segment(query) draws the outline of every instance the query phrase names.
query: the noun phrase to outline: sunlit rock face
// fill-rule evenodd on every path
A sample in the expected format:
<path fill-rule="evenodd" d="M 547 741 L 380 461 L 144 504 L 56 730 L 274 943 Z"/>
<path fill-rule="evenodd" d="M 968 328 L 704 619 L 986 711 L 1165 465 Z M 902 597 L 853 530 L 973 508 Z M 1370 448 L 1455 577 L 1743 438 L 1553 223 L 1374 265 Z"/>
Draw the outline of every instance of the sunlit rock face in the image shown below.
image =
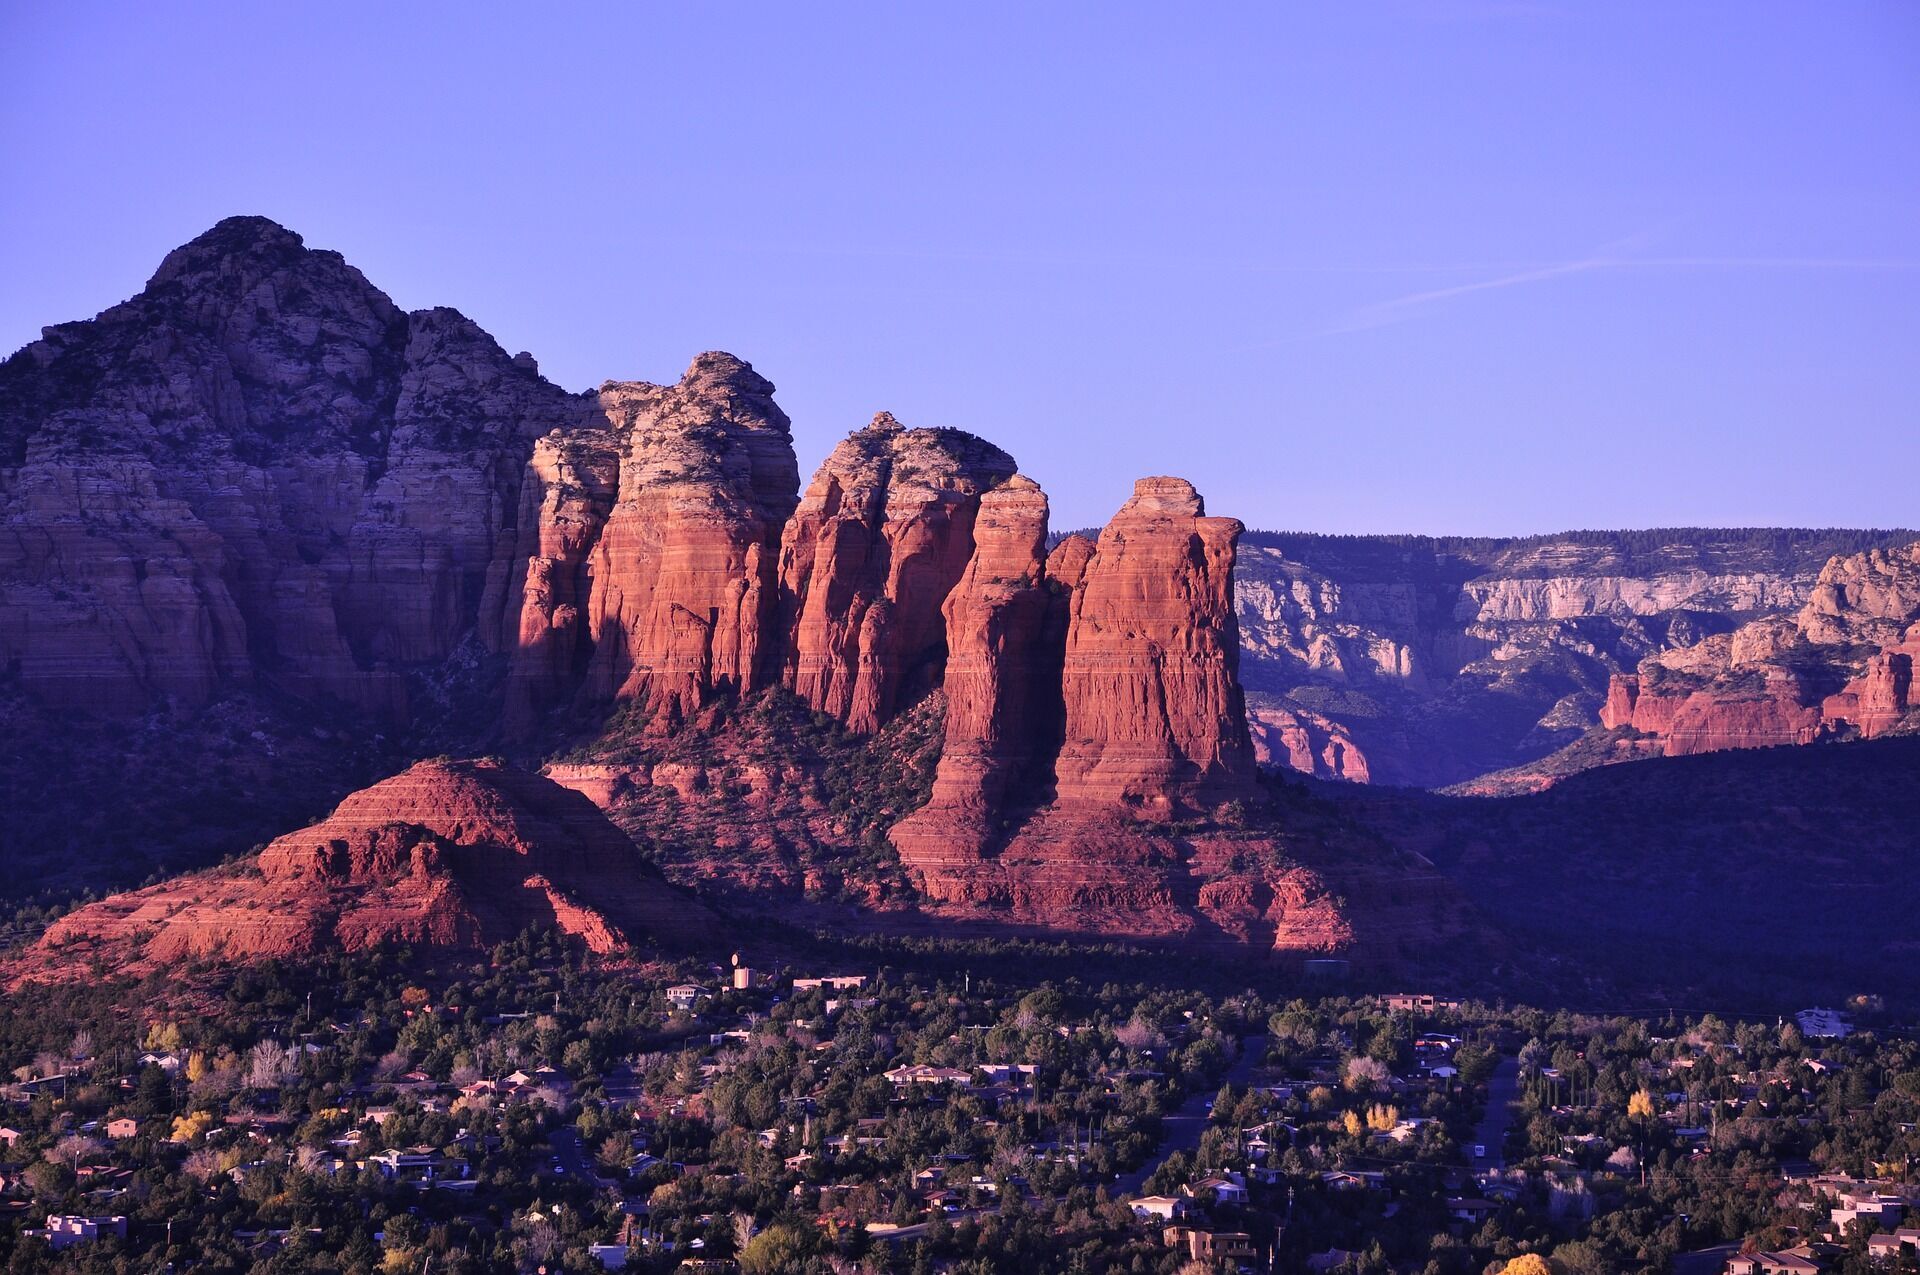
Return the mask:
<path fill-rule="evenodd" d="M 637 702 L 663 721 L 684 720 L 712 693 L 744 690 L 753 680 L 773 599 L 774 569 L 780 528 L 792 508 L 797 479 L 788 420 L 771 399 L 773 385 L 730 354 L 701 355 L 675 387 L 613 382 L 600 391 L 600 403 L 620 444 L 618 494 L 590 558 L 592 585 L 586 620 L 593 653 L 586 676 L 589 696 Z"/>
<path fill-rule="evenodd" d="M 779 566 L 784 650 L 781 681 L 809 704 L 861 732 L 871 732 L 942 682 L 948 650 L 943 605 L 973 558 L 975 524 L 985 494 L 1014 476 L 1015 462 L 998 448 L 960 430 L 906 429 L 884 412 L 837 447 L 810 482 L 782 539 Z"/>
<path fill-rule="evenodd" d="M 1017 805 L 1034 805 L 1044 794 L 1061 721 L 1059 685 L 1060 661 L 1064 631 L 1048 625 L 1052 597 L 1046 576 L 1047 499 L 1037 485 L 1019 475 L 982 497 L 974 529 L 975 552 L 944 605 L 947 653 L 944 742 L 928 804 L 892 829 L 891 838 L 908 868 L 924 873 L 948 862 L 977 860 L 994 841 Z"/>
<path fill-rule="evenodd" d="M 1192 484 L 1178 478 L 1147 478 L 1104 530 L 1073 594 L 1063 667 L 1065 737 L 1056 769 L 1058 802 L 1064 806 L 1119 805 L 1148 817 L 1168 818 L 1247 795 L 1254 769 L 1238 675 L 1239 649 L 1232 588 L 1235 543 L 1243 528 L 1235 519 L 1207 517 Z"/>
<path fill-rule="evenodd" d="M 1913 690 L 1913 662 L 1920 653 L 1920 542 L 1909 546 L 1834 557 L 1822 570 L 1807 602 L 1791 615 L 1768 617 L 1684 652 L 1667 652 L 1646 659 L 1635 673 L 1615 676 L 1602 717 L 1603 726 L 1644 734 L 1656 750 L 1672 757 L 1735 748 L 1803 744 L 1838 735 L 1871 739 L 1918 725 Z"/>

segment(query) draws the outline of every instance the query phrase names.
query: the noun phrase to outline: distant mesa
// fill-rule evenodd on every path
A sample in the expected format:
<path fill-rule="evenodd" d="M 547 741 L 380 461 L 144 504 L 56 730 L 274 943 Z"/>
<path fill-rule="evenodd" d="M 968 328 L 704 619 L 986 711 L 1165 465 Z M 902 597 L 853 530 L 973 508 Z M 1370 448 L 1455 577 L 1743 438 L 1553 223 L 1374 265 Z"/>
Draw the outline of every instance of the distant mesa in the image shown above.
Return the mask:
<path fill-rule="evenodd" d="M 1601 726 L 1609 697 L 1636 693 L 1612 684 L 1617 674 L 1655 684 L 1701 660 L 1727 664 L 1736 630 L 1788 626 L 1821 588 L 1821 573 L 1874 550 L 1896 556 L 1920 538 L 1915 531 L 1678 528 L 1579 532 L 1520 538 L 1319 535 L 1254 531 L 1242 537 L 1235 571 L 1243 678 L 1262 762 L 1331 778 L 1400 786 L 1521 791 L 1581 768 L 1661 750 L 1654 730 L 1623 740 Z M 1798 738 L 1815 715 L 1797 710 L 1689 731 L 1699 743 Z M 1832 667 L 1803 688 L 1770 698 L 1826 698 L 1867 669 L 1849 662 L 1845 670 L 1814 651 L 1810 643 L 1810 663 Z M 1852 718 L 1836 704 L 1810 734 L 1820 739 L 1856 737 Z M 1618 705 L 1607 719 L 1624 724 Z"/>

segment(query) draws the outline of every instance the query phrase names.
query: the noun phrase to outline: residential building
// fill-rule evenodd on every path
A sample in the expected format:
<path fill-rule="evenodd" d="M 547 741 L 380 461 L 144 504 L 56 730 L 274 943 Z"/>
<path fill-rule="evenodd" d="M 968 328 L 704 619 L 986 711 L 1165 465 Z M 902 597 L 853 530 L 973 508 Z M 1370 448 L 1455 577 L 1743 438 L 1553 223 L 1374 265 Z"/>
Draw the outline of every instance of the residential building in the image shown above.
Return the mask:
<path fill-rule="evenodd" d="M 125 1216 L 47 1215 L 44 1237 L 52 1249 L 60 1251 L 107 1236 L 125 1239 L 127 1235 L 127 1220 Z"/>
<path fill-rule="evenodd" d="M 1191 1208 L 1191 1201 L 1184 1198 L 1154 1195 L 1137 1198 L 1129 1202 L 1129 1206 L 1136 1216 L 1157 1218 L 1168 1221 L 1187 1216 Z"/>

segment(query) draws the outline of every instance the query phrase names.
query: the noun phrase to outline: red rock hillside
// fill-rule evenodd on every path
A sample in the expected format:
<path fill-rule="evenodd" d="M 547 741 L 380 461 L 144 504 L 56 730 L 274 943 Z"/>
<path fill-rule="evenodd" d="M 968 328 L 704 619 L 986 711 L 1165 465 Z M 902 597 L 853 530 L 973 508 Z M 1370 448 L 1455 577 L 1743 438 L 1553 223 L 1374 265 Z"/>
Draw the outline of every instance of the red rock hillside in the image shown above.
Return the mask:
<path fill-rule="evenodd" d="M 1233 579 L 1239 522 L 1210 515 L 1186 480 L 1146 477 L 1095 541 L 1068 536 L 1047 555 L 1047 498 L 1003 450 L 959 430 L 906 428 L 884 412 L 834 450 L 802 493 L 788 420 L 768 380 L 731 354 L 701 354 L 675 385 L 609 381 L 591 396 L 561 392 L 450 310 L 404 314 L 339 258 L 260 218 L 224 222 L 170 257 L 142 295 L 92 321 L 59 327 L 0 366 L 0 665 L 8 686 L 48 709 L 151 715 L 144 737 L 167 739 L 166 714 L 248 692 L 350 712 L 398 754 L 506 750 L 530 765 L 567 751 L 566 769 L 663 863 L 698 862 L 700 879 L 782 905 L 835 879 L 870 906 L 909 889 L 942 919 L 1069 933 L 1228 941 L 1281 950 L 1331 950 L 1366 940 L 1359 916 L 1391 895 L 1416 933 L 1423 890 L 1397 894 L 1380 883 L 1424 878 L 1418 864 L 1376 858 L 1362 871 L 1275 825 L 1258 782 L 1241 686 Z M 347 799 L 326 825 L 276 841 L 257 867 L 111 900 L 60 925 L 49 945 L 136 938 L 147 956 L 272 953 L 382 939 L 468 944 L 544 917 L 609 948 L 634 926 L 666 933 L 659 884 L 602 823 L 557 824 L 555 786 L 477 763 L 423 765 Z"/>
<path fill-rule="evenodd" d="M 367 948 L 387 942 L 439 948 L 483 948 L 510 938 L 529 926 L 553 926 L 605 954 L 644 940 L 680 946 L 708 939 L 716 928 L 707 909 L 668 884 L 589 800 L 549 780 L 496 763 L 428 761 L 346 798 L 326 820 L 273 841 L 254 861 L 115 896 L 60 919 L 19 962 L 28 977 L 100 958 L 130 972 L 197 959 L 245 960 Z"/>
<path fill-rule="evenodd" d="M 1736 748 L 1808 743 L 1824 738 L 1874 738 L 1920 726 L 1920 700 L 1913 693 L 1914 660 L 1920 653 L 1920 542 L 1906 547 L 1834 557 L 1821 572 L 1811 597 L 1796 613 L 1759 620 L 1688 648 L 1664 652 L 1643 662 L 1637 673 L 1615 676 L 1601 720 L 1606 728 L 1629 732 L 1628 748 L 1676 756 Z"/>

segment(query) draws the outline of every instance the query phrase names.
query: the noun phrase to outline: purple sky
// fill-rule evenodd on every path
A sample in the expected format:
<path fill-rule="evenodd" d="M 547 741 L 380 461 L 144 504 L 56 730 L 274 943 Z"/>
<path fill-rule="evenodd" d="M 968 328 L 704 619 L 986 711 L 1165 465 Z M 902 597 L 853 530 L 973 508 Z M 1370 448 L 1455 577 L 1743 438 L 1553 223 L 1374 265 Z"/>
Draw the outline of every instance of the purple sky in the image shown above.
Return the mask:
<path fill-rule="evenodd" d="M 1218 511 L 1270 529 L 1502 533 L 1669 524 L 1911 525 L 1920 519 L 1920 4 L 1468 2 L 1399 5 L 978 5 L 97 4 L 0 4 L 0 346 L 11 351 L 48 323 L 86 316 L 136 291 L 166 251 L 230 213 L 262 213 L 343 254 L 404 306 L 454 305 L 574 389 L 615 377 L 673 379 L 700 349 L 728 348 L 772 378 L 795 422 L 803 471 L 881 407 L 910 424 L 962 426 L 999 442 L 1052 494 L 1057 527 L 1104 521 L 1141 473 L 1188 475 Z"/>

